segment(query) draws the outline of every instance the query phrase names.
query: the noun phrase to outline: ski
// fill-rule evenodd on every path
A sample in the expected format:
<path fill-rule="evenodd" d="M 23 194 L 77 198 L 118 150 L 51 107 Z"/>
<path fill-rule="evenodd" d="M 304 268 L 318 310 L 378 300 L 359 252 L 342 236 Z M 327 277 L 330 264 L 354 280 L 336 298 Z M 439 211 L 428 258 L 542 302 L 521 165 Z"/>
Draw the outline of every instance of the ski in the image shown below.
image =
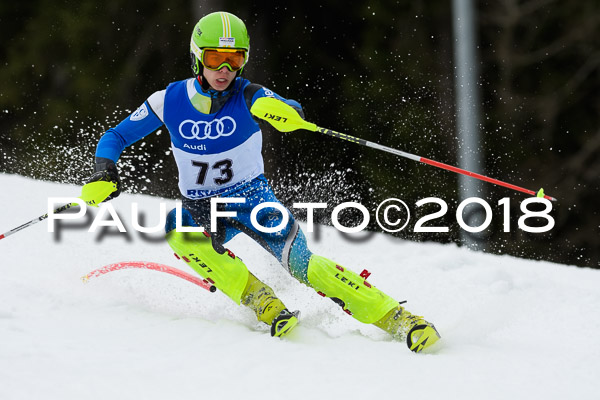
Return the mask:
<path fill-rule="evenodd" d="M 215 292 L 216 288 L 213 284 L 204 279 L 192 275 L 173 267 L 166 265 L 153 262 L 139 261 L 125 261 L 123 262 L 113 263 L 92 271 L 81 278 L 85 284 L 92 279 L 101 276 L 110 272 L 126 269 L 143 269 L 157 271 L 167 273 L 181 278 L 205 289 L 211 292 Z"/>

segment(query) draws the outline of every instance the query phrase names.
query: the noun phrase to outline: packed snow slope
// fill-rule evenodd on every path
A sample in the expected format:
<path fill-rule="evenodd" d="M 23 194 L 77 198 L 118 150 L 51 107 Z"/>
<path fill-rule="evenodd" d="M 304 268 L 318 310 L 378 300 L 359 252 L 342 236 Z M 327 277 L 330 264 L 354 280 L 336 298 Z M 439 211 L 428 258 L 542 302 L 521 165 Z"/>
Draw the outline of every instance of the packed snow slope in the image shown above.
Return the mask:
<path fill-rule="evenodd" d="M 600 271 L 473 252 L 451 245 L 407 242 L 378 233 L 363 240 L 349 241 L 333 228 L 319 227 L 318 234 L 308 235 L 312 250 L 359 272 L 365 268 L 373 273 L 368 281 L 399 300 L 408 300 L 407 308 L 435 323 L 443 338 L 431 354 L 412 354 L 404 343 L 394 342 L 376 328 L 360 324 L 331 302 L 294 280 L 267 252 L 243 236 L 236 237 L 228 246 L 241 257 L 256 275 L 270 284 L 290 308 L 302 310 L 301 323 L 288 339 L 271 339 L 266 326 L 258 325 L 252 312 L 234 304 L 221 292 L 210 293 L 180 278 L 150 270 L 118 270 L 83 283 L 80 276 L 110 263 L 127 260 L 154 261 L 192 272 L 184 263 L 175 259 L 160 234 L 149 235 L 156 240 L 143 240 L 131 227 L 131 202 L 137 202 L 146 217 L 145 226 L 159 225 L 159 202 L 174 206 L 174 202 L 146 196 L 125 194 L 112 202 L 130 234 L 97 236 L 83 228 L 63 230 L 58 241 L 44 221 L 0 241 L 0 399 L 254 399 L 277 398 L 304 399 L 597 399 L 600 392 L 600 310 Z M 47 197 L 79 196 L 80 187 L 36 181 L 17 176 L 0 174 L 0 234 L 46 212 Z"/>

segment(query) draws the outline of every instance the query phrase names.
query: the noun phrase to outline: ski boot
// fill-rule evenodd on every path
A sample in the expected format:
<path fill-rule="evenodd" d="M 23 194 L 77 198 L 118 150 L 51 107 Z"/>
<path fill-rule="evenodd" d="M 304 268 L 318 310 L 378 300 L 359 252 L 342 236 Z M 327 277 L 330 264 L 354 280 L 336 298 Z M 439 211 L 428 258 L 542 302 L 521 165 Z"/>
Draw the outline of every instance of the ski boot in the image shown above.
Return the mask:
<path fill-rule="evenodd" d="M 395 338 L 399 340 L 405 340 L 409 349 L 414 352 L 418 353 L 431 346 L 441 338 L 433 324 L 428 322 L 420 316 L 414 315 L 409 312 L 400 305 L 390 311 L 381 319 L 373 324 L 388 332 Z"/>
<path fill-rule="evenodd" d="M 287 334 L 297 325 L 298 321 L 299 311 L 290 312 L 285 306 L 280 299 L 276 297 L 272 289 L 257 278 L 251 273 L 249 273 L 248 281 L 242 297 L 242 304 L 250 308 L 255 312 L 257 319 L 271 326 L 271 336 L 277 337 L 281 337 Z"/>
<path fill-rule="evenodd" d="M 296 311 L 290 312 L 287 308 L 282 310 L 278 316 L 274 319 L 271 325 L 271 336 L 276 337 L 281 337 L 288 334 L 298 323 L 298 319 L 300 312 Z"/>

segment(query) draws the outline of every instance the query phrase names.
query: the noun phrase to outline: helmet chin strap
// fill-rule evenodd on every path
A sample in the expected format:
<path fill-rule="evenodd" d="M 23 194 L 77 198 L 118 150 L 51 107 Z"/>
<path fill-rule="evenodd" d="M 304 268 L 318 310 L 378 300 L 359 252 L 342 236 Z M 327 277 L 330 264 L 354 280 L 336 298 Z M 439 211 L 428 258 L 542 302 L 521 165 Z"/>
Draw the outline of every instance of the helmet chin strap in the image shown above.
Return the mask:
<path fill-rule="evenodd" d="M 209 91 L 210 86 L 208 83 L 208 82 L 204 76 L 203 71 L 201 74 L 197 75 L 197 79 L 201 86 L 203 90 L 207 91 L 208 89 Z"/>

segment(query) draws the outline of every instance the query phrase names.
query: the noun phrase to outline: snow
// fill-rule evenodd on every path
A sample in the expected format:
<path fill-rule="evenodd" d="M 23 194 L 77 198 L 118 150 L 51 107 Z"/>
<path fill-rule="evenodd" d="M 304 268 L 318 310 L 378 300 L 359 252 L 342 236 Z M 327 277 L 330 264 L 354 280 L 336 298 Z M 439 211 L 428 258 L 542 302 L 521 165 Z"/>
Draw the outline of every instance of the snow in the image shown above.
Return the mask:
<path fill-rule="evenodd" d="M 214 295 L 186 281 L 161 272 L 145 270 L 119 270 L 83 283 L 80 277 L 107 264 L 126 260 L 155 261 L 191 272 L 184 263 L 175 259 L 165 241 L 142 239 L 138 233 L 100 236 L 83 228 L 63 230 L 58 241 L 42 222 L 0 241 L 0 399 L 180 399 L 203 398 L 231 399 L 286 398 L 356 399 L 373 398 L 435 399 L 446 398 L 477 399 L 598 399 L 600 360 L 600 311 L 600 271 L 474 252 L 452 245 L 402 241 L 383 234 L 353 236 L 364 239 L 351 241 L 330 227 L 318 226 L 318 234 L 307 234 L 312 250 L 358 272 L 365 268 L 372 272 L 369 281 L 399 300 L 408 300 L 407 308 L 435 323 L 443 338 L 431 354 L 415 354 L 374 327 L 363 325 L 343 313 L 336 305 L 294 280 L 266 251 L 241 235 L 228 245 L 262 279 L 269 283 L 290 308 L 302 310 L 301 323 L 288 339 L 273 339 L 249 310 L 234 304 L 218 290 Z M 0 234 L 46 212 L 47 197 L 79 196 L 80 187 L 39 181 L 0 173 Z M 136 201 L 147 215 L 146 226 L 158 225 L 159 202 L 173 208 L 175 201 L 125 193 L 112 202 L 127 228 L 131 228 L 131 203 Z"/>

